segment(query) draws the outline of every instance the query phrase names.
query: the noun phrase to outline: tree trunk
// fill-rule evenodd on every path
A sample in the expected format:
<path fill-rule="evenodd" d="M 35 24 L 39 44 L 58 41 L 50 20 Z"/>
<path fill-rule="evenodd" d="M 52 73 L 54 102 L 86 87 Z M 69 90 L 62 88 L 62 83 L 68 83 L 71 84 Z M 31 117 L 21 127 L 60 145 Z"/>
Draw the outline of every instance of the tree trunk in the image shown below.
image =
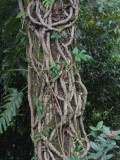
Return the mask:
<path fill-rule="evenodd" d="M 72 54 L 73 47 L 75 47 L 75 23 L 77 19 L 78 15 L 78 0 L 57 0 L 54 2 L 51 0 L 51 5 L 47 4 L 50 0 L 45 3 L 44 4 L 45 0 L 38 0 L 26 1 L 18 0 L 21 12 L 28 12 L 28 18 L 23 15 L 23 19 L 27 25 L 27 30 L 29 42 L 29 47 L 27 48 L 28 68 L 28 97 L 31 115 L 31 137 L 34 143 L 35 155 L 39 160 L 63 160 L 71 156 L 74 151 L 74 146 L 81 145 L 82 152 L 77 155 L 80 157 L 84 157 L 87 153 L 89 149 L 89 142 L 87 136 L 85 132 L 82 118 L 87 98 L 87 92 L 86 88 L 82 82 L 78 71 L 76 65 L 74 58 Z"/>

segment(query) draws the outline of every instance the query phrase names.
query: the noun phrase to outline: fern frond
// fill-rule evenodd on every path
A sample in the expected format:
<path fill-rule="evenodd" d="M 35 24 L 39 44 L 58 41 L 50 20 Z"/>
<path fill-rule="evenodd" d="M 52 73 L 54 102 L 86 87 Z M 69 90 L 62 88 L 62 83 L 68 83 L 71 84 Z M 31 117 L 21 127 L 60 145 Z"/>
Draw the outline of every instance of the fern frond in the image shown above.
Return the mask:
<path fill-rule="evenodd" d="M 4 39 L 8 38 L 8 37 L 13 35 L 13 34 L 19 30 L 21 23 L 20 19 L 16 18 L 16 13 L 12 16 L 5 22 L 4 27 L 2 31 L 2 38 Z"/>
<path fill-rule="evenodd" d="M 53 5 L 54 1 L 55 0 L 43 0 L 43 2 L 42 2 L 45 7 L 48 8 L 48 7 Z"/>
<path fill-rule="evenodd" d="M 21 104 L 22 100 L 23 94 L 22 92 L 18 92 L 17 89 L 12 88 L 11 90 L 10 88 L 10 93 L 9 95 L 5 97 L 5 99 L 3 103 L 6 103 L 2 106 L 0 106 L 0 109 L 3 109 L 4 110 L 3 113 L 0 114 L 0 133 L 3 133 L 3 131 L 6 131 L 8 126 L 10 126 L 10 122 L 12 121 L 13 116 L 17 115 L 17 112 Z"/>

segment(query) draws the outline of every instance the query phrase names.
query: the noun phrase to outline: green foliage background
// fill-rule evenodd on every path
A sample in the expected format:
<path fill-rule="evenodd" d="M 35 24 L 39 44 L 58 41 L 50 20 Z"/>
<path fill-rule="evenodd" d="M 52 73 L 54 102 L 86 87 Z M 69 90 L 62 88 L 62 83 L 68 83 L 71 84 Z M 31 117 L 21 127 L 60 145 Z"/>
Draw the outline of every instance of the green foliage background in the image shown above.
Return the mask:
<path fill-rule="evenodd" d="M 89 94 L 88 97 L 88 101 L 86 111 L 85 118 L 87 125 L 95 123 L 101 119 L 109 126 L 113 128 L 119 128 L 120 126 L 119 114 L 120 110 L 120 98 L 119 100 L 120 92 L 120 45 L 119 41 L 120 31 L 119 27 L 120 23 L 119 15 L 120 11 L 119 7 L 120 5 L 120 1 L 110 0 L 103 3 L 99 2 L 93 4 L 89 2 L 83 6 L 83 2 L 81 2 L 81 6 L 78 24 L 78 30 L 77 34 L 78 46 L 87 50 L 87 54 L 91 55 L 94 59 L 93 64 L 82 64 L 82 68 L 81 73 L 85 83 L 88 89 Z"/>
<path fill-rule="evenodd" d="M 120 0 L 98 1 L 87 1 L 80 0 L 80 5 L 79 18 L 77 24 L 77 29 L 76 33 L 77 41 L 77 47 L 81 50 L 86 50 L 86 54 L 93 57 L 92 63 L 82 62 L 80 66 L 79 65 L 82 78 L 89 92 L 88 97 L 88 101 L 84 117 L 85 126 L 88 133 L 89 133 L 89 125 L 95 126 L 100 120 L 103 120 L 106 125 L 114 129 L 120 129 L 120 83 L 120 14 Z M 10 120 L 1 123 L 1 128 L 3 131 L 7 129 L 7 131 L 0 135 L 0 160 L 22 160 L 26 159 L 30 160 L 33 150 L 30 137 L 30 117 L 28 104 L 27 99 L 27 92 L 26 88 L 27 82 L 27 69 L 26 52 L 27 39 L 26 35 L 23 34 L 19 31 L 26 32 L 24 24 L 20 17 L 16 17 L 19 13 L 18 5 L 16 0 L 0 0 L 0 33 L 1 31 L 0 38 L 0 121 L 3 117 L 3 113 L 10 107 L 4 101 L 12 87 L 12 91 L 16 91 L 16 96 L 21 93 L 21 96 L 17 100 L 17 108 L 13 100 L 11 94 L 9 95 L 8 104 L 11 100 L 13 105 L 9 105 L 14 111 L 11 112 L 11 119 L 9 111 L 6 114 L 6 119 Z M 22 99 L 19 104 L 19 99 Z"/>
<path fill-rule="evenodd" d="M 27 82 L 26 80 L 27 74 L 26 70 L 27 66 L 25 49 L 27 40 L 26 36 L 22 35 L 19 31 L 22 27 L 21 27 L 23 23 L 22 23 L 21 19 L 17 19 L 16 17 L 19 13 L 18 4 L 16 0 L 0 0 L 0 124 L 2 124 L 2 129 L 3 131 L 8 127 L 7 131 L 1 134 L 0 135 L 0 160 L 22 160 L 26 159 L 30 160 L 33 149 L 32 143 L 30 137 L 30 117 L 29 108 L 27 100 L 27 93 L 25 87 L 26 89 Z M 13 100 L 12 97 L 11 92 L 10 92 L 13 87 L 12 91 L 16 91 L 16 99 Z M 1 123 L 3 118 L 3 116 L 6 120 L 8 120 L 3 123 Z M 8 103 L 3 101 L 7 99 L 6 98 L 8 99 Z M 6 111 L 5 118 L 4 115 L 3 115 Z M 8 98 L 8 94 L 11 94 L 9 96 Z M 11 104 L 9 103 L 11 100 Z M 22 97 L 23 94 L 23 99 Z M 20 99 L 20 104 L 19 102 Z M 12 117 L 12 122 L 11 120 Z"/>

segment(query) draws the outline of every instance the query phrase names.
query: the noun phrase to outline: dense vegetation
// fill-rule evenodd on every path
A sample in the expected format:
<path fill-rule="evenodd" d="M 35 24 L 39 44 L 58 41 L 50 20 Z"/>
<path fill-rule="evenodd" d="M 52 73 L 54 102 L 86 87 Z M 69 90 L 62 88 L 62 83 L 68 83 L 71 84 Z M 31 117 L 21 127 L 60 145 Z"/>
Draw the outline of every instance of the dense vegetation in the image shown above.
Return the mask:
<path fill-rule="evenodd" d="M 86 119 L 87 123 L 92 120 L 92 124 L 97 121 L 104 120 L 108 126 L 110 126 L 113 128 L 118 128 L 119 124 L 119 107 L 120 103 L 119 99 L 120 91 L 120 55 L 119 51 L 120 47 L 119 43 L 120 39 L 119 36 L 120 32 L 119 25 L 119 14 L 120 10 L 119 9 L 120 1 L 108 1 L 110 2 L 105 1 L 104 3 L 98 2 L 95 4 L 88 3 L 87 5 L 83 6 L 81 1 L 81 7 L 78 24 L 78 30 L 77 34 L 78 46 L 85 49 L 94 59 L 93 64 L 83 64 L 82 71 L 82 76 L 83 76 L 89 92 L 88 103 L 86 111 Z"/>
<path fill-rule="evenodd" d="M 79 18 L 77 24 L 76 39 L 77 37 L 77 47 L 81 50 L 85 50 L 87 54 L 94 58 L 90 63 L 84 61 L 81 63 L 82 69 L 80 69 L 80 72 L 89 93 L 86 111 L 84 116 L 85 126 L 88 133 L 90 132 L 89 125 L 96 126 L 97 122 L 103 120 L 105 125 L 110 127 L 115 130 L 120 130 L 120 97 L 120 52 L 120 37 L 119 39 L 120 31 L 120 8 L 120 0 L 99 1 L 95 2 L 96 1 L 84 1 L 80 0 L 80 5 Z M 27 71 L 26 48 L 27 42 L 26 31 L 16 0 L 0 0 L 0 20 L 1 24 L 0 29 L 1 34 L 0 35 L 0 84 L 0 131 L 2 133 L 0 136 L 0 159 L 5 160 L 11 159 L 12 160 L 22 160 L 26 159 L 30 160 L 32 157 L 33 150 L 30 137 L 30 116 L 28 104 L 27 99 L 27 91 L 26 87 L 27 83 Z M 119 153 L 116 152 L 114 156 L 115 160 L 119 157 Z"/>

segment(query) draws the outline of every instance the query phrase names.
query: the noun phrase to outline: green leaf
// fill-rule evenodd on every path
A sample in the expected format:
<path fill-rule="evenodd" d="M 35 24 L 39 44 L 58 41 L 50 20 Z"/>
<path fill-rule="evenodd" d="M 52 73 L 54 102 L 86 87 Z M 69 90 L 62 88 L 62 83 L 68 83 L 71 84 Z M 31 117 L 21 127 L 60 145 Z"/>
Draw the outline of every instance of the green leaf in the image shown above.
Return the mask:
<path fill-rule="evenodd" d="M 90 144 L 91 147 L 96 151 L 100 151 L 102 149 L 96 145 L 97 144 L 91 141 Z"/>
<path fill-rule="evenodd" d="M 56 67 L 56 63 L 55 63 L 51 65 L 50 68 L 51 69 L 55 67 Z"/>
<path fill-rule="evenodd" d="M 58 65 L 56 66 L 57 70 L 60 70 L 62 68 L 60 67 L 62 66 Z"/>
<path fill-rule="evenodd" d="M 73 156 L 73 160 L 79 160 L 79 159 L 76 153 L 73 153 L 72 158 Z"/>
<path fill-rule="evenodd" d="M 43 107 L 41 106 L 37 108 L 38 113 L 39 112 L 43 110 Z"/>
<path fill-rule="evenodd" d="M 111 132 L 109 127 L 103 126 L 104 133 L 105 132 L 110 133 Z"/>
<path fill-rule="evenodd" d="M 55 78 L 56 76 L 55 72 L 52 72 L 51 76 L 53 77 L 51 78 Z"/>
<path fill-rule="evenodd" d="M 80 54 L 86 53 L 86 49 L 85 51 L 84 49 L 80 51 Z"/>
<path fill-rule="evenodd" d="M 107 140 L 102 137 L 98 136 L 98 140 L 99 139 L 101 143 L 105 143 L 106 141 Z"/>
<path fill-rule="evenodd" d="M 39 137 L 34 140 L 36 143 L 41 139 L 41 138 L 42 137 Z"/>
<path fill-rule="evenodd" d="M 46 132 L 46 136 L 49 136 L 52 129 L 52 127 L 48 127 Z"/>
<path fill-rule="evenodd" d="M 9 49 L 5 49 L 3 52 L 3 53 L 7 53 L 11 51 Z"/>
<path fill-rule="evenodd" d="M 45 115 L 44 113 L 41 113 L 39 114 L 41 119 L 43 119 Z"/>
<path fill-rule="evenodd" d="M 98 129 L 92 126 L 89 127 L 89 128 L 94 131 L 98 131 L 96 130 Z"/>
<path fill-rule="evenodd" d="M 120 136 L 116 136 L 118 137 L 114 137 L 115 140 L 120 140 Z"/>
<path fill-rule="evenodd" d="M 114 140 L 110 140 L 110 142 L 112 145 L 116 145 L 116 141 Z"/>
<path fill-rule="evenodd" d="M 52 35 L 51 34 L 51 39 L 60 39 L 61 37 L 62 36 L 56 33 Z"/>
<path fill-rule="evenodd" d="M 40 137 L 40 133 L 36 133 L 34 137 L 35 138 Z"/>
<path fill-rule="evenodd" d="M 72 52 L 75 56 L 76 55 L 78 54 L 78 49 L 79 48 L 75 47 Z"/>
<path fill-rule="evenodd" d="M 67 63 L 65 62 L 67 61 L 62 61 L 63 68 L 64 67 L 65 67 Z"/>
<path fill-rule="evenodd" d="M 102 128 L 103 124 L 103 121 L 100 121 L 97 125 L 97 127 L 96 127 L 98 130 Z"/>
<path fill-rule="evenodd" d="M 118 136 L 120 134 L 120 130 L 116 130 L 118 131 L 115 131 Z"/>
<path fill-rule="evenodd" d="M 84 60 L 86 62 L 92 61 L 94 59 L 92 57 L 88 55 L 80 54 L 82 60 Z"/>
<path fill-rule="evenodd" d="M 39 98 L 35 98 L 35 104 L 38 108 L 39 102 Z"/>
<path fill-rule="evenodd" d="M 55 0 L 43 0 L 43 2 L 42 2 L 47 9 L 48 7 L 53 5 L 54 1 Z"/>
<path fill-rule="evenodd" d="M 19 14 L 15 17 L 18 19 L 18 18 L 22 18 L 23 15 L 28 16 L 28 13 L 26 12 L 22 12 L 18 13 Z"/>
<path fill-rule="evenodd" d="M 88 135 L 88 136 L 92 136 L 96 138 L 97 138 L 97 133 L 93 131 L 89 134 Z"/>
<path fill-rule="evenodd" d="M 65 38 L 67 35 L 65 31 L 62 31 L 62 34 Z"/>
<path fill-rule="evenodd" d="M 32 159 L 30 160 L 38 160 L 37 157 L 32 157 Z"/>
<path fill-rule="evenodd" d="M 76 62 L 81 62 L 81 58 L 80 55 L 76 55 L 75 58 Z"/>
<path fill-rule="evenodd" d="M 94 153 L 87 157 L 88 158 L 92 158 L 96 160 L 102 156 L 103 154 L 103 152 L 99 151 L 101 152 Z"/>
<path fill-rule="evenodd" d="M 11 122 L 13 117 L 16 115 L 17 115 L 18 110 L 22 102 L 23 93 L 22 92 L 18 92 L 17 90 L 13 88 L 14 89 L 10 89 L 10 93 L 6 98 L 3 103 L 7 103 L 0 107 L 4 109 L 3 113 L 0 115 L 1 116 L 0 119 L 0 133 L 4 132 L 3 131 L 4 129 L 4 131 L 8 129 L 6 128 L 10 125 L 10 121 Z"/>

